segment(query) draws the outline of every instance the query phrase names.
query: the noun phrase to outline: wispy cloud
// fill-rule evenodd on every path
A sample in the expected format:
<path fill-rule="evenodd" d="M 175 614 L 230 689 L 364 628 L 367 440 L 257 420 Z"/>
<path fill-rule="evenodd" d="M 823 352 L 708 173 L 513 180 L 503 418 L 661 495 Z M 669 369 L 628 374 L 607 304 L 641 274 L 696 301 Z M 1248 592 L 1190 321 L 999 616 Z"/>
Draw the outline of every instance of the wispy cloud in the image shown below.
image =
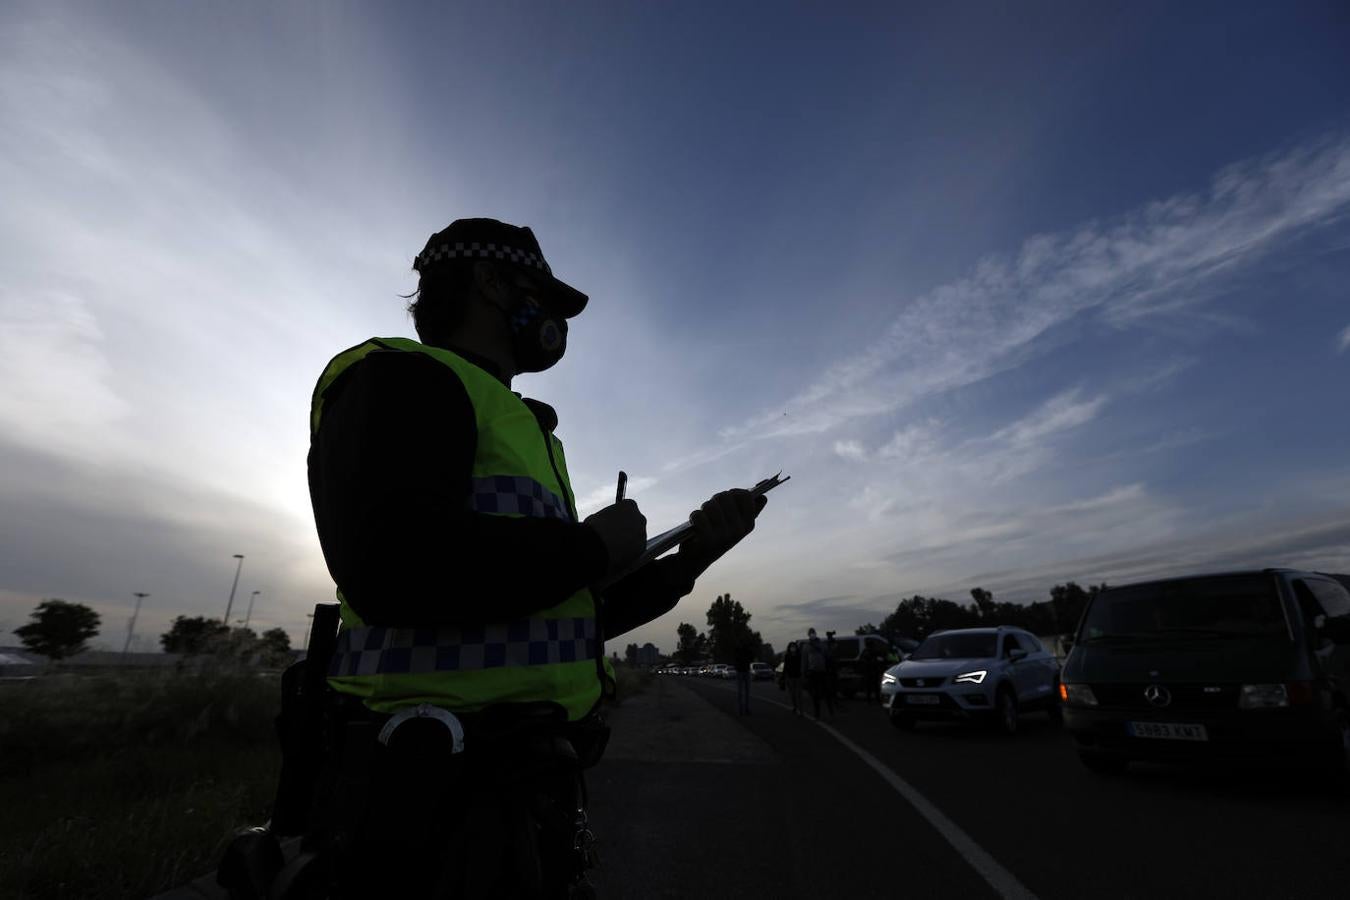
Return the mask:
<path fill-rule="evenodd" d="M 909 301 L 882 337 L 867 348 L 834 364 L 786 403 L 723 433 L 726 438 L 820 433 L 855 418 L 890 412 L 932 395 L 976 382 L 1024 361 L 1038 339 L 1080 315 L 1091 313 L 1119 328 L 1152 316 L 1181 312 L 1215 298 L 1208 285 L 1258 259 L 1282 241 L 1334 219 L 1350 208 L 1350 141 L 1339 138 L 1236 164 L 1218 173 L 1206 192 L 1180 195 L 1149 204 L 1113 221 L 1089 223 L 1071 231 L 1032 237 L 1013 255 L 984 258 L 968 276 Z"/>
<path fill-rule="evenodd" d="M 1350 326 L 1347 326 L 1339 335 L 1337 339 L 1337 353 L 1343 352 L 1350 348 Z"/>
<path fill-rule="evenodd" d="M 1108 400 L 1104 395 L 1084 400 L 1080 399 L 1081 390 L 1076 388 L 1055 396 L 1031 414 L 994 434 L 991 439 L 1006 441 L 1015 446 L 1026 446 L 1056 433 L 1078 427 L 1094 419 Z"/>

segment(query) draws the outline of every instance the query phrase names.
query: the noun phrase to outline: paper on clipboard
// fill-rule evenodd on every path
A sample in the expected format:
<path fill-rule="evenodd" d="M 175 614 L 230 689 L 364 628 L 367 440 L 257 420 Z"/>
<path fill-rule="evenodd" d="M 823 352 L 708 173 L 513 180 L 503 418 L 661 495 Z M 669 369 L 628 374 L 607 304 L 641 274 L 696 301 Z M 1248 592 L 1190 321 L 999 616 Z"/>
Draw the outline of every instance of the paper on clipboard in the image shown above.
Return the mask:
<path fill-rule="evenodd" d="M 693 533 L 693 524 L 687 521 L 649 539 L 643 552 L 635 562 L 623 571 L 592 586 L 593 590 L 602 590 L 646 564 L 654 560 L 680 544 Z M 782 472 L 761 481 L 748 491 L 753 495 L 761 496 L 788 480 L 791 476 L 781 477 Z"/>

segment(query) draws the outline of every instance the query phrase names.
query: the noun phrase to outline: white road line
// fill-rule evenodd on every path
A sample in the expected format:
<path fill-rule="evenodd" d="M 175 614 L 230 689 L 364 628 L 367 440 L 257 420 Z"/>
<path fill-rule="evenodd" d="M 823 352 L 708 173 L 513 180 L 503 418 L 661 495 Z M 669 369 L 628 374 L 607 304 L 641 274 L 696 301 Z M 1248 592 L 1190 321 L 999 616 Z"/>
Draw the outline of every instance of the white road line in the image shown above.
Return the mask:
<path fill-rule="evenodd" d="M 1037 900 L 1036 896 L 1009 871 L 998 862 L 962 829 L 916 789 L 878 759 L 834 728 L 822 721 L 812 720 L 875 771 L 922 816 L 999 895 L 1007 900 Z M 756 695 L 752 692 L 751 699 L 776 706 L 792 712 L 791 705 Z M 709 685 L 721 689 L 727 689 L 720 685 Z"/>

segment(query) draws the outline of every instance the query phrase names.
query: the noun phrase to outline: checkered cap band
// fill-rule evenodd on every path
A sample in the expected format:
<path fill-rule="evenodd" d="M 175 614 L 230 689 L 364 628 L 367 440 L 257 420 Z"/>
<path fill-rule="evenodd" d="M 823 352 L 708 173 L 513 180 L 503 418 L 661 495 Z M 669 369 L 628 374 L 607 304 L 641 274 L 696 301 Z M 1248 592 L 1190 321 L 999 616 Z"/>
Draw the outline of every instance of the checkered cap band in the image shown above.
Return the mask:
<path fill-rule="evenodd" d="M 412 628 L 369 627 L 346 629 L 339 634 L 328 672 L 329 676 L 362 676 L 386 674 L 424 674 L 433 672 L 482 670 L 496 668 L 533 666 L 594 660 L 599 653 L 595 619 L 575 617 L 555 619 L 532 618 L 476 627 Z"/>
<path fill-rule="evenodd" d="M 540 254 L 531 251 L 491 242 L 449 242 L 426 250 L 417 257 L 417 269 L 421 270 L 431 263 L 448 259 L 480 259 L 501 260 L 537 269 L 551 277 L 551 270 Z"/>
<path fill-rule="evenodd" d="M 570 521 L 570 515 L 564 501 L 538 481 L 524 476 L 498 476 L 473 478 L 469 505 L 474 511 L 495 514 L 515 514 L 539 518 L 557 518 Z"/>

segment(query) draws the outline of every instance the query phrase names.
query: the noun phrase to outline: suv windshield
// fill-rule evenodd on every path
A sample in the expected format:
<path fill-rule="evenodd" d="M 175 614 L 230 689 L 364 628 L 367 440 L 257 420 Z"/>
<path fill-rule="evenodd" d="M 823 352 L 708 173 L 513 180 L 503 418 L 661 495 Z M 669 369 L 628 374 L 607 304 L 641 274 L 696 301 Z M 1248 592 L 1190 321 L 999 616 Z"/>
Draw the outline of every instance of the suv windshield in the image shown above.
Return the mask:
<path fill-rule="evenodd" d="M 1082 635 L 1083 640 L 1156 638 L 1287 636 L 1286 622 L 1274 578 L 1266 575 L 1228 576 L 1157 583 L 1107 590 L 1093 602 L 1084 621 Z"/>
<path fill-rule="evenodd" d="M 972 658 L 993 658 L 996 654 L 997 635 L 992 633 L 953 633 L 935 635 L 927 639 L 908 657 L 914 660 Z"/>

